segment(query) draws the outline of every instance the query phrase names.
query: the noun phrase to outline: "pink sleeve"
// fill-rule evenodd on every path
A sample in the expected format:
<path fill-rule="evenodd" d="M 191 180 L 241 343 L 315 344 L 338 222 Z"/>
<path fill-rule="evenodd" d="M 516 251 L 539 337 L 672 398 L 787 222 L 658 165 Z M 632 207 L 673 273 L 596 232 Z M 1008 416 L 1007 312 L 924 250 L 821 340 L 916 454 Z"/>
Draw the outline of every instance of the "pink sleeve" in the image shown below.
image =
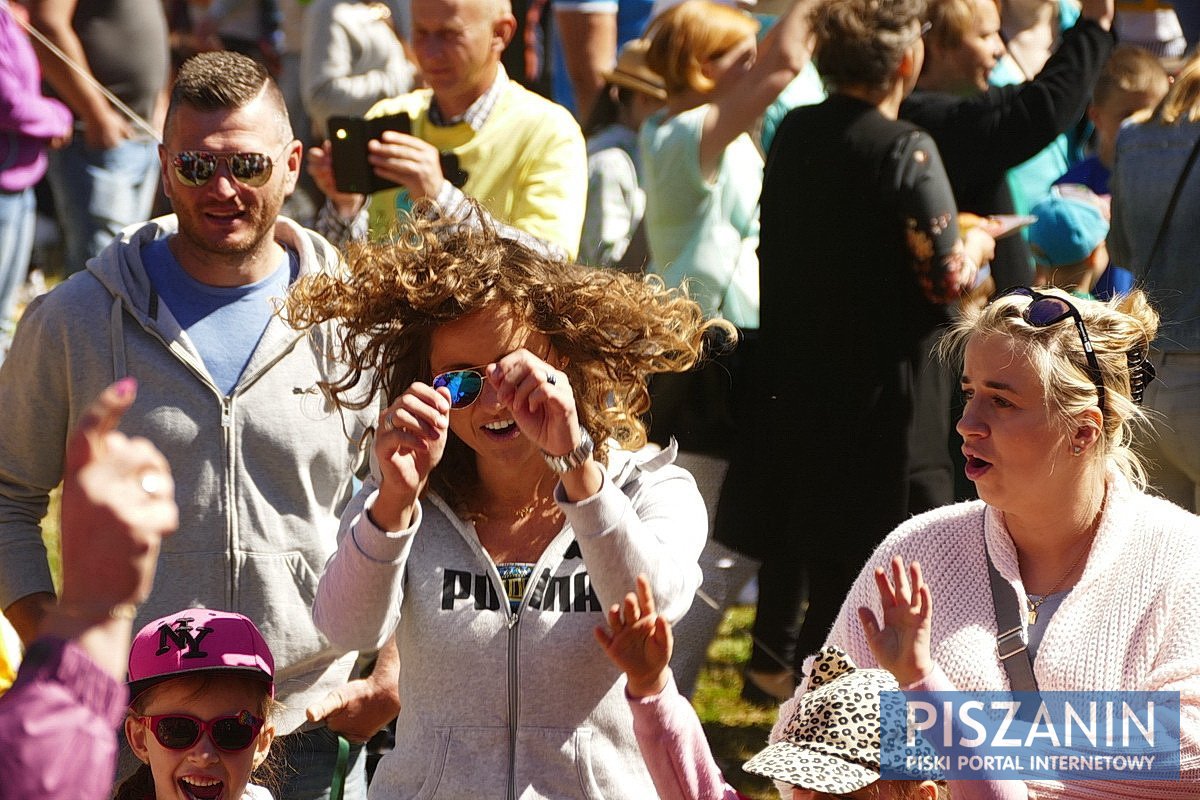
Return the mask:
<path fill-rule="evenodd" d="M 0 132 L 15 133 L 35 139 L 49 139 L 70 134 L 73 118 L 71 111 L 59 100 L 42 96 L 40 84 L 40 72 L 36 55 L 25 33 L 6 9 L 0 9 L 0 53 L 6 54 L 0 74 Z"/>
<path fill-rule="evenodd" d="M 949 782 L 950 796 L 956 800 L 1026 800 L 1029 796 L 1025 783 L 1018 780 L 958 780 Z M 905 691 L 946 692 L 956 691 L 956 688 L 940 667 L 935 665 L 933 671 L 922 680 L 903 687 Z"/>
<path fill-rule="evenodd" d="M 739 800 L 743 796 L 725 782 L 722 774 L 713 757 L 699 720 L 692 706 L 678 691 L 672 675 L 667 685 L 658 695 L 640 698 L 627 697 L 634 720 L 634 729 L 638 744 L 661 800 Z"/>
<path fill-rule="evenodd" d="M 113 787 L 118 725 L 123 717 L 128 695 L 125 685 L 108 676 L 77 644 L 63 639 L 42 638 L 29 648 L 14 685 L 0 700 L 0 800 L 35 798 L 43 800 L 102 800 L 109 797 Z"/>

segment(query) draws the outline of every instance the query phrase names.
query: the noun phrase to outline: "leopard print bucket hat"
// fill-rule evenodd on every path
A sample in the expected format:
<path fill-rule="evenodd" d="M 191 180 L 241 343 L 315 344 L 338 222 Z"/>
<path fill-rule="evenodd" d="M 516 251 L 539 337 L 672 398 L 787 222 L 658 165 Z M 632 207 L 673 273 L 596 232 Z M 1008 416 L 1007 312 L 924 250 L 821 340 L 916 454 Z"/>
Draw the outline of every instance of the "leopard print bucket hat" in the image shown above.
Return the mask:
<path fill-rule="evenodd" d="M 881 770 L 881 691 L 899 691 L 899 685 L 891 673 L 881 669 L 858 669 L 846 653 L 835 647 L 825 647 L 814 659 L 806 691 L 799 699 L 779 741 L 770 745 L 744 764 L 745 771 L 809 790 L 837 794 L 856 791 L 878 781 Z"/>

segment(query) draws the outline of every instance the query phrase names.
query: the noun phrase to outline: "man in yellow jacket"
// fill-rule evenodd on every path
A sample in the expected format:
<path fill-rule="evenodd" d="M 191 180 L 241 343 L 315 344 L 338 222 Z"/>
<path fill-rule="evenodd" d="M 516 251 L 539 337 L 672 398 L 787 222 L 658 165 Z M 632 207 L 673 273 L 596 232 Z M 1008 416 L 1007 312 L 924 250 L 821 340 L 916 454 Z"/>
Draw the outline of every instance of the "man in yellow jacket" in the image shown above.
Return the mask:
<path fill-rule="evenodd" d="M 478 200 L 494 220 L 528 242 L 530 236 L 553 253 L 570 258 L 576 257 L 586 202 L 586 151 L 582 133 L 570 112 L 511 81 L 499 60 L 517 25 L 508 0 L 412 0 L 412 47 L 427 87 L 374 105 L 367 118 L 407 112 L 411 120 L 411 134 L 388 130 L 368 143 L 368 159 L 376 175 L 399 186 L 367 196 L 336 192 L 329 146 L 310 149 L 310 170 L 328 199 L 316 227 L 336 244 L 364 236 L 381 237 L 392 226 L 397 213 L 423 197 L 435 201 L 443 214 L 454 214 L 467 198 Z"/>

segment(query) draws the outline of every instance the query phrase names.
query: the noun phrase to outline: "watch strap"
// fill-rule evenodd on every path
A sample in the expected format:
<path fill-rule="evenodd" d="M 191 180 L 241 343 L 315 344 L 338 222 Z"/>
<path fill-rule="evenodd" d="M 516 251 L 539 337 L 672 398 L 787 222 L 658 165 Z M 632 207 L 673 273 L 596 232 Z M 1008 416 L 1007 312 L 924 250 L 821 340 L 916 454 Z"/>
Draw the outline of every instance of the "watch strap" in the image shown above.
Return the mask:
<path fill-rule="evenodd" d="M 550 469 L 555 473 L 561 475 L 582 465 L 592 454 L 594 450 L 594 442 L 585 428 L 580 425 L 580 443 L 570 452 L 564 455 L 556 456 L 542 451 L 543 457 Z"/>

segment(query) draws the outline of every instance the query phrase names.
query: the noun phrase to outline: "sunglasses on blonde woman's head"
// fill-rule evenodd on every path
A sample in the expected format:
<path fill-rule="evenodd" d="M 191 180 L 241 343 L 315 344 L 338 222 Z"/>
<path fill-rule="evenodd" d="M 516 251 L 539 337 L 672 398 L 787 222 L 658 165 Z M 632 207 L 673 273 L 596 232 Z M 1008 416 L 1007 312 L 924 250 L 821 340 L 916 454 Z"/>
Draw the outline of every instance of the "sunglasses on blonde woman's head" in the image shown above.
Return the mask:
<path fill-rule="evenodd" d="M 445 388 L 449 391 L 451 398 L 451 409 L 456 410 L 466 408 L 473 404 L 481 394 L 485 380 L 486 365 L 463 369 L 449 370 L 435 375 L 432 380 L 433 389 Z"/>
<path fill-rule="evenodd" d="M 274 165 L 292 145 L 290 141 L 274 159 L 262 153 L 248 152 L 225 153 L 200 150 L 186 150 L 176 153 L 171 160 L 177 177 L 185 186 L 196 187 L 203 186 L 216 175 L 219 164 L 225 162 L 233 178 L 242 184 L 251 187 L 261 187 L 270 179 Z"/>
<path fill-rule="evenodd" d="M 1022 311 L 1021 316 L 1024 321 L 1035 328 L 1043 328 L 1052 326 L 1068 318 L 1072 320 L 1078 333 L 1087 363 L 1089 376 L 1096 388 L 1097 402 L 1103 417 L 1107 401 L 1101 368 L 1088 334 L 1082 317 L 1073 304 L 1061 297 L 1043 294 L 1027 287 L 1013 287 L 1000 294 L 997 298 L 1016 295 L 1030 298 L 1032 302 Z"/>
<path fill-rule="evenodd" d="M 224 752 L 241 752 L 251 745 L 263 727 L 264 720 L 244 710 L 237 714 L 218 717 L 207 721 L 201 720 L 193 716 L 181 713 L 135 717 L 147 726 L 161 746 L 172 750 L 182 750 L 190 748 L 198 741 L 202 734 L 207 733 L 215 746 Z"/>

